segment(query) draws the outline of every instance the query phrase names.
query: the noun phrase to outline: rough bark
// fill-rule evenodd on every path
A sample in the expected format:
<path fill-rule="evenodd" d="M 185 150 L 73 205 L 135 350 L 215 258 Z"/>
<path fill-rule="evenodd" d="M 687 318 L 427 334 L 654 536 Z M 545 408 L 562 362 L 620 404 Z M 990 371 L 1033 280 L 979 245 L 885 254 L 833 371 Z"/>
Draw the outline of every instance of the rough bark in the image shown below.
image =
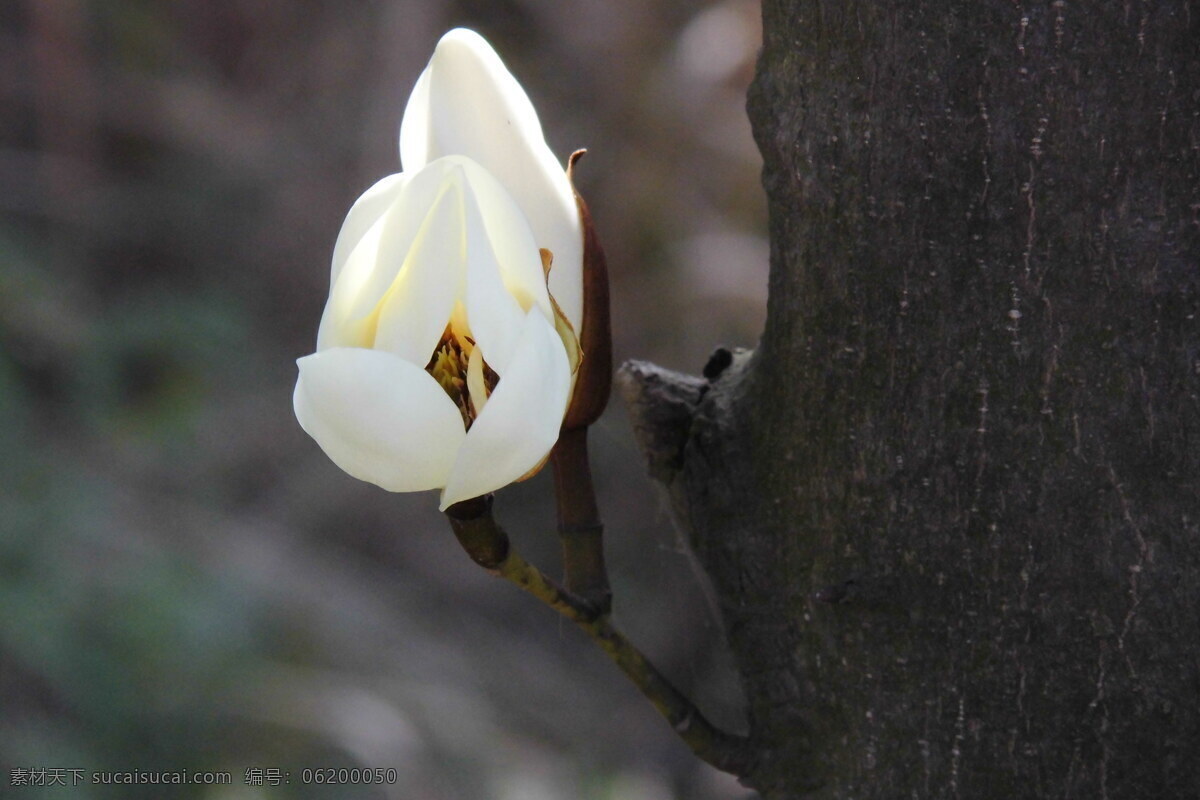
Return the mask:
<path fill-rule="evenodd" d="M 1174 798 L 1200 796 L 1200 148 L 1200 8 L 1195 2 L 1065 3 L 764 0 L 764 47 L 748 107 L 765 163 L 772 251 L 768 321 L 757 351 L 710 363 L 707 382 L 628 363 L 621 382 L 645 447 L 714 583 L 749 703 L 749 721 L 760 759 L 744 778 L 769 798 Z"/>

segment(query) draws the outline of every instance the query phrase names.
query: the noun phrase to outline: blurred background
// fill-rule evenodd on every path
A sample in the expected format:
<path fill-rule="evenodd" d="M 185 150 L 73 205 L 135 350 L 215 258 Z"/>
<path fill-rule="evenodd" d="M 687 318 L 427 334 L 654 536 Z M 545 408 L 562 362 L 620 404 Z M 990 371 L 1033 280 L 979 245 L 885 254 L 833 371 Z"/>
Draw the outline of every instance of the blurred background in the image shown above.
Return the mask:
<path fill-rule="evenodd" d="M 296 359 L 311 352 L 327 288 L 329 254 L 346 209 L 362 190 L 399 166 L 396 139 L 403 103 L 442 31 L 465 24 L 486 35 L 530 93 L 556 154 L 590 148 L 577 174 L 610 258 L 617 362 L 636 357 L 697 374 L 716 346 L 753 346 L 764 317 L 767 249 L 759 164 L 742 108 L 760 35 L 757 2 L 666 0 L 301 0 L 14 0 L 0 5 L 0 769 L 0 796 L 96 798 L 396 798 L 403 800 L 726 800 L 751 796 L 731 778 L 700 764 L 600 652 L 552 612 L 470 564 L 437 512 L 435 494 L 393 495 L 342 474 L 299 428 L 290 409 Z M 619 625 L 715 720 L 734 729 L 741 723 L 740 700 L 706 589 L 645 472 L 617 398 L 591 436 Z M 549 474 L 501 491 L 496 510 L 526 557 L 558 575 Z M 13 770 L 230 770 L 231 786 L 13 788 Z M 301 769 L 319 767 L 394 768 L 398 782 L 384 787 L 299 785 Z M 247 785 L 249 768 L 290 771 L 290 785 Z"/>

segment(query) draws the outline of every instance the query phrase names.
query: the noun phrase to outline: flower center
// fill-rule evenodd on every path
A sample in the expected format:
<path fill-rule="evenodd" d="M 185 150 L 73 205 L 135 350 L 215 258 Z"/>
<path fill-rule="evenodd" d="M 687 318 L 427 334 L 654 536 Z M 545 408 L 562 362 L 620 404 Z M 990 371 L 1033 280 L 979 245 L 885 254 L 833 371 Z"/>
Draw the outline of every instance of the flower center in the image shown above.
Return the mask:
<path fill-rule="evenodd" d="M 499 380 L 499 376 L 484 362 L 482 354 L 469 336 L 461 336 L 448 324 L 425 369 L 439 384 L 456 405 L 468 430 L 483 408 Z"/>

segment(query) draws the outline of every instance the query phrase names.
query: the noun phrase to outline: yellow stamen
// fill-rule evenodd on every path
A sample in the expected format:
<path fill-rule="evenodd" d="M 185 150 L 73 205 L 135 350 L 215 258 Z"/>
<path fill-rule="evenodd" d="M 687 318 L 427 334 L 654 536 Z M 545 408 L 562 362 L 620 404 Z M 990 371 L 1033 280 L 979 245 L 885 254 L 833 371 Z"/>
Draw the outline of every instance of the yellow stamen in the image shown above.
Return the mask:
<path fill-rule="evenodd" d="M 483 408 L 490 394 L 499 381 L 499 377 L 485 362 L 481 351 L 469 336 L 459 336 L 451 322 L 446 328 L 425 369 L 439 384 L 456 405 L 468 430 Z"/>

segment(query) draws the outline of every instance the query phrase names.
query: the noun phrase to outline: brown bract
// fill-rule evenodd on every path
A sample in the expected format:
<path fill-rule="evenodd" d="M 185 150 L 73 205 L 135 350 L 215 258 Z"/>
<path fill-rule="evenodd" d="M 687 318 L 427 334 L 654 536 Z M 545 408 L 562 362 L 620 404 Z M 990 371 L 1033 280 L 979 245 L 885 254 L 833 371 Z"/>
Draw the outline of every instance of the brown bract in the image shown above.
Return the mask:
<path fill-rule="evenodd" d="M 606 260 L 587 206 L 577 189 L 575 195 L 582 223 L 584 242 L 583 269 L 583 314 L 578 333 L 583 356 L 572 399 L 561 428 L 563 432 L 586 427 L 596 421 L 606 407 L 611 390 L 612 372 L 612 354 L 608 280 Z M 573 174 L 576 163 L 586 151 L 582 149 L 573 153 L 568 160 L 567 175 L 574 188 Z"/>

